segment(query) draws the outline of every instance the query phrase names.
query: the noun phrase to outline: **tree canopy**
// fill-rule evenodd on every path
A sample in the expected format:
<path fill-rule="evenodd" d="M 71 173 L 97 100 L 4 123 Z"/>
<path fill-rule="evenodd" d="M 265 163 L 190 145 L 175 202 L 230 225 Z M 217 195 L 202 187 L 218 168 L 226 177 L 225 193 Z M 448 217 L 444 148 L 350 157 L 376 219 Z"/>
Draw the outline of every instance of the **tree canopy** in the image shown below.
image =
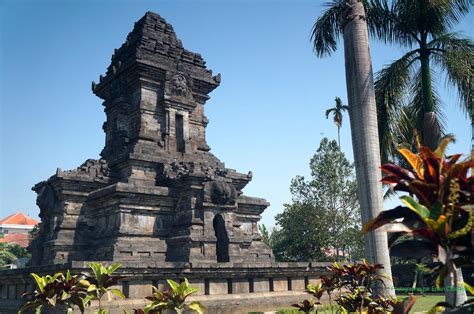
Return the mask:
<path fill-rule="evenodd" d="M 276 216 L 277 227 L 270 236 L 266 234 L 265 238 L 271 238 L 271 242 L 276 258 L 280 260 L 293 261 L 324 260 L 336 258 L 337 252 L 349 259 L 359 258 L 363 249 L 363 241 L 359 232 L 361 223 L 357 199 L 357 187 L 353 167 L 339 148 L 337 142 L 324 138 L 310 162 L 311 179 L 307 180 L 302 176 L 297 176 L 291 181 L 290 189 L 292 196 L 292 203 L 284 205 L 284 211 Z"/>

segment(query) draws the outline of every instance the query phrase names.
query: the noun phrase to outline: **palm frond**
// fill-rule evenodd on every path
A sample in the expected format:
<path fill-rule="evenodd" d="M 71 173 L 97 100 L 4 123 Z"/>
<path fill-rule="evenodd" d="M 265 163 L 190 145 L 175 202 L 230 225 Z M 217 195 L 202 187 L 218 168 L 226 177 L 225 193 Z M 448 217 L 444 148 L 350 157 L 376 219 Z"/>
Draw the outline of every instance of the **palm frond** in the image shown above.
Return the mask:
<path fill-rule="evenodd" d="M 418 57 L 417 51 L 410 51 L 402 57 L 384 68 L 376 74 L 375 87 L 375 92 L 377 108 L 380 145 L 382 162 L 387 162 L 391 156 L 396 155 L 396 149 L 393 136 L 396 128 L 397 115 L 404 103 L 405 99 L 405 92 L 408 87 L 414 72 L 414 63 Z"/>
<path fill-rule="evenodd" d="M 395 3 L 394 1 L 390 6 L 386 0 L 371 0 L 364 3 L 366 11 L 368 29 L 371 36 L 385 43 L 397 43 L 404 47 L 411 48 L 417 40 L 416 34 L 411 29 L 407 29 L 404 23 L 400 19 L 397 14 Z"/>
<path fill-rule="evenodd" d="M 346 0 L 334 0 L 323 5 L 327 8 L 317 20 L 313 26 L 311 33 L 311 40 L 313 43 L 313 47 L 314 51 L 318 57 L 329 56 L 337 49 L 337 42 L 342 32 L 341 22 L 344 11 L 346 8 Z"/>
<path fill-rule="evenodd" d="M 455 24 L 459 23 L 462 18 L 468 13 L 471 8 L 473 4 L 473 0 L 450 0 L 449 3 L 449 7 L 448 9 L 446 22 L 452 27 Z"/>
<path fill-rule="evenodd" d="M 331 109 L 327 109 L 325 113 L 326 119 L 330 118 L 329 117 L 329 115 L 332 111 L 336 111 L 336 108 L 329 108 Z"/>
<path fill-rule="evenodd" d="M 432 56 L 434 61 L 446 75 L 446 83 L 453 86 L 457 89 L 461 108 L 468 114 L 473 107 L 473 91 L 471 87 L 472 81 L 474 77 L 474 43 L 471 39 L 462 37 L 457 33 L 446 33 L 428 43 L 433 52 Z"/>

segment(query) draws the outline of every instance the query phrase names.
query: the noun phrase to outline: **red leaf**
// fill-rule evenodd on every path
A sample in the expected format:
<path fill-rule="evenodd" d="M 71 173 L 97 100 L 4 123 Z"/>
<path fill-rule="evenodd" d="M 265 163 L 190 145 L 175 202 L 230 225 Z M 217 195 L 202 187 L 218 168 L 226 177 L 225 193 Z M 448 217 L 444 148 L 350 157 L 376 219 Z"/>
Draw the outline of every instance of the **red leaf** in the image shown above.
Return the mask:
<path fill-rule="evenodd" d="M 408 180 L 412 180 L 416 179 L 416 177 L 414 173 L 402 167 L 392 164 L 385 164 L 381 166 L 382 171 L 392 174 L 399 177 L 401 179 Z"/>

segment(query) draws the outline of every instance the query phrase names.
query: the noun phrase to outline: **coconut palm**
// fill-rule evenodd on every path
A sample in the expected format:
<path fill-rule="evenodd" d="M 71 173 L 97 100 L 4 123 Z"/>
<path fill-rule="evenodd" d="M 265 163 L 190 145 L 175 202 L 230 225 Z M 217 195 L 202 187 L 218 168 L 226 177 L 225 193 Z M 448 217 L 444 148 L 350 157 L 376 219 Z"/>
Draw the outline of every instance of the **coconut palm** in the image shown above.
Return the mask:
<path fill-rule="evenodd" d="M 345 46 L 346 72 L 349 99 L 353 101 L 361 101 L 359 97 L 368 97 L 368 89 L 356 91 L 351 90 L 362 82 L 350 82 L 357 77 L 350 77 L 349 73 L 360 70 L 353 61 L 358 58 L 364 64 L 363 58 L 370 58 L 368 51 L 365 55 L 348 56 L 347 49 L 360 43 L 346 40 L 346 32 L 355 21 L 364 20 L 371 35 L 387 43 L 395 43 L 412 50 L 377 74 L 377 80 L 375 85 L 377 97 L 378 133 L 381 143 L 382 156 L 384 160 L 394 156 L 398 138 L 404 138 L 409 142 L 413 142 L 413 130 L 410 126 L 415 126 L 418 134 L 421 134 L 425 146 L 435 148 L 443 132 L 443 118 L 438 97 L 433 85 L 433 65 L 446 74 L 448 83 L 454 85 L 459 95 L 461 107 L 469 111 L 472 106 L 472 89 L 468 81 L 473 76 L 474 52 L 474 43 L 469 39 L 448 31 L 470 10 L 470 0 L 393 0 L 390 5 L 385 0 L 334 0 L 326 4 L 327 9 L 314 25 L 312 35 L 315 53 L 321 57 L 330 54 L 336 50 L 338 37 L 343 33 Z M 351 127 L 359 126 L 362 121 L 357 119 L 359 109 L 355 109 L 349 100 Z M 354 153 L 357 167 L 357 141 L 372 140 L 370 137 L 358 138 L 353 130 Z M 374 211 L 367 206 L 369 213 Z M 347 7 L 351 7 L 349 15 Z M 408 130 L 404 134 L 401 130 Z M 356 2 L 358 7 L 354 8 Z"/>
<path fill-rule="evenodd" d="M 340 129 L 342 126 L 343 116 L 343 112 L 348 110 L 348 106 L 344 105 L 343 106 L 342 100 L 338 97 L 335 98 L 335 103 L 336 103 L 335 107 L 328 109 L 325 113 L 326 119 L 328 119 L 330 114 L 333 113 L 333 119 L 338 131 L 338 145 L 340 149 Z"/>
<path fill-rule="evenodd" d="M 346 70 L 346 82 L 348 95 L 349 111 L 359 199 L 361 210 L 362 222 L 365 223 L 377 216 L 383 207 L 381 176 L 379 169 L 380 161 L 377 118 L 371 61 L 369 49 L 366 17 L 364 6 L 357 0 L 343 0 L 329 3 L 329 7 L 317 21 L 313 29 L 313 36 L 315 52 L 319 56 L 327 55 L 336 49 L 336 39 L 342 32 L 344 41 L 344 50 Z M 387 275 L 385 287 L 378 287 L 377 293 L 387 296 L 394 294 L 391 273 L 386 232 L 380 232 L 365 235 L 365 250 L 366 258 L 373 263 L 382 264 Z"/>
<path fill-rule="evenodd" d="M 461 108 L 468 113 L 471 109 L 472 91 L 469 82 L 473 75 L 474 53 L 474 43 L 460 34 L 449 31 L 468 13 L 471 5 L 469 0 L 395 0 L 390 2 L 383 0 L 362 0 L 366 10 L 368 28 L 371 35 L 386 43 L 396 44 L 408 49 L 404 56 L 385 67 L 377 74 L 375 84 L 382 160 L 385 161 L 396 156 L 399 143 L 396 138 L 411 136 L 399 133 L 407 126 L 400 126 L 406 119 L 399 114 L 404 106 L 408 107 L 413 120 L 409 123 L 415 126 L 422 139 L 425 146 L 435 149 L 444 131 L 444 119 L 433 78 L 439 73 L 444 73 L 447 79 L 447 83 L 455 87 L 459 96 Z M 337 40 L 342 32 L 342 19 L 347 0 L 334 0 L 327 4 L 327 9 L 314 25 L 312 36 L 315 50 L 318 56 L 330 55 L 337 47 Z"/>
<path fill-rule="evenodd" d="M 389 7 L 385 1 L 373 1 L 369 4 L 376 13 L 372 25 L 377 36 L 385 42 L 397 44 L 409 50 L 399 59 L 384 67 L 375 77 L 376 99 L 379 110 L 379 132 L 382 144 L 383 160 L 396 156 L 396 150 L 399 143 L 393 138 L 400 135 L 399 113 L 404 106 L 409 108 L 412 114 L 412 123 L 421 137 L 424 145 L 432 149 L 436 148 L 444 132 L 444 118 L 434 79 L 438 73 L 444 73 L 448 84 L 453 86 L 458 92 L 460 107 L 469 114 L 472 98 L 472 90 L 469 85 L 470 78 L 473 74 L 474 56 L 474 42 L 458 33 L 450 32 L 452 28 L 470 9 L 469 0 L 396 0 Z"/>

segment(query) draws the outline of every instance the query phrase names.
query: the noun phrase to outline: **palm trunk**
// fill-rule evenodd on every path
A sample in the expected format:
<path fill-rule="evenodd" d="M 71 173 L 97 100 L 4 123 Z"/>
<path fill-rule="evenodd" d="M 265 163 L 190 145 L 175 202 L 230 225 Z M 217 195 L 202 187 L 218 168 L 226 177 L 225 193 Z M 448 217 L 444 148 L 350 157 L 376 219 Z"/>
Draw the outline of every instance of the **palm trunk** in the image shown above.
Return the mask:
<path fill-rule="evenodd" d="M 422 51 L 420 57 L 423 103 L 423 109 L 421 118 L 423 122 L 422 127 L 422 131 L 423 145 L 428 147 L 434 151 L 437 147 L 442 137 L 439 122 L 434 112 L 434 105 L 432 89 L 432 85 L 431 72 L 429 60 L 429 53 L 422 48 Z"/>
<path fill-rule="evenodd" d="M 341 150 L 340 141 L 340 128 L 338 125 L 338 142 L 339 150 Z"/>
<path fill-rule="evenodd" d="M 461 269 L 456 267 L 453 261 L 453 255 L 451 252 L 447 252 L 445 262 L 448 269 L 448 273 L 444 280 L 445 290 L 445 301 L 450 304 L 454 306 L 458 306 L 464 303 L 467 299 L 467 295 L 463 285 L 462 286 L 463 278 Z"/>
<path fill-rule="evenodd" d="M 349 111 L 358 189 L 358 197 L 361 208 L 362 222 L 366 223 L 371 219 L 376 217 L 383 209 L 382 186 L 381 182 L 379 141 L 378 136 L 377 115 L 371 61 L 369 49 L 367 25 L 365 18 L 365 10 L 360 0 L 347 0 L 348 6 L 344 15 L 343 30 L 347 93 L 348 91 Z M 384 268 L 382 272 L 387 276 L 384 287 L 380 285 L 376 287 L 376 293 L 385 296 L 395 296 L 391 273 L 391 269 L 386 232 L 377 230 L 369 233 L 365 236 L 365 252 L 367 260 L 374 263 L 382 264 Z"/>

